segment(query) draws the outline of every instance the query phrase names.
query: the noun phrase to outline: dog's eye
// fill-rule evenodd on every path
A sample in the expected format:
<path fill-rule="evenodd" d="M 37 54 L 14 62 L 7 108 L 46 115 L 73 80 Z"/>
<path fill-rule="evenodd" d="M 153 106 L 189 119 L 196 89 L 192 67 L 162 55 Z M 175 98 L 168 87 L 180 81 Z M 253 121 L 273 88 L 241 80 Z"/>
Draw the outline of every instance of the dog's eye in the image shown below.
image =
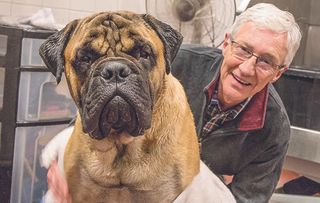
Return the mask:
<path fill-rule="evenodd" d="M 99 57 L 99 53 L 98 53 L 89 46 L 86 46 L 85 48 L 78 50 L 77 57 L 77 59 L 80 63 L 91 64 Z"/>
<path fill-rule="evenodd" d="M 84 73 L 89 69 L 91 62 L 92 64 L 92 56 L 88 53 L 82 50 L 80 50 L 77 54 L 76 60 L 74 62 L 74 66 L 78 72 L 79 71 L 80 73 Z"/>
<path fill-rule="evenodd" d="M 149 46 L 143 46 L 145 47 L 141 47 L 140 52 L 140 57 L 145 58 L 143 59 L 148 59 L 150 56 L 151 50 Z"/>
<path fill-rule="evenodd" d="M 148 59 L 150 55 L 148 52 L 142 49 L 140 52 L 140 57 L 146 59 Z"/>
<path fill-rule="evenodd" d="M 85 50 L 81 50 L 83 49 L 79 50 L 77 55 L 79 62 L 84 63 L 88 63 L 88 65 L 91 61 L 91 57 L 89 53 L 90 52 L 88 52 Z"/>
<path fill-rule="evenodd" d="M 141 49 L 140 53 L 140 57 L 147 59 L 150 57 L 151 52 L 151 48 L 148 46 L 143 46 Z"/>
<path fill-rule="evenodd" d="M 136 59 L 139 59 L 140 57 L 140 52 L 141 52 L 139 47 L 134 47 L 134 48 L 130 50 L 128 54 Z"/>
<path fill-rule="evenodd" d="M 151 54 L 151 50 L 149 46 L 137 46 L 130 50 L 130 51 L 131 52 L 127 53 L 138 60 L 143 59 L 149 59 L 149 58 Z"/>
<path fill-rule="evenodd" d="M 80 61 L 86 63 L 90 64 L 91 62 L 91 57 L 89 56 L 83 55 L 85 56 L 82 56 L 80 57 Z"/>

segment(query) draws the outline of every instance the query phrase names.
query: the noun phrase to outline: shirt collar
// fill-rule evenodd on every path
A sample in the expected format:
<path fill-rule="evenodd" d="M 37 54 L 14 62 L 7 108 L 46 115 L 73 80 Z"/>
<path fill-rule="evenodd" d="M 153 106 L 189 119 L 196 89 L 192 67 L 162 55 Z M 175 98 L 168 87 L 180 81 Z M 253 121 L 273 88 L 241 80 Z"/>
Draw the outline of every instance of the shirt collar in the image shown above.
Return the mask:
<path fill-rule="evenodd" d="M 246 106 L 248 104 L 252 97 L 250 97 L 238 104 L 226 110 L 222 110 L 221 103 L 218 98 L 218 87 L 219 86 L 215 85 L 214 90 L 212 94 L 211 100 L 211 104 L 212 102 L 216 105 L 217 105 L 219 112 L 228 112 L 229 115 L 230 111 L 232 115 L 231 117 L 235 118 Z M 218 84 L 218 81 L 217 82 Z"/>

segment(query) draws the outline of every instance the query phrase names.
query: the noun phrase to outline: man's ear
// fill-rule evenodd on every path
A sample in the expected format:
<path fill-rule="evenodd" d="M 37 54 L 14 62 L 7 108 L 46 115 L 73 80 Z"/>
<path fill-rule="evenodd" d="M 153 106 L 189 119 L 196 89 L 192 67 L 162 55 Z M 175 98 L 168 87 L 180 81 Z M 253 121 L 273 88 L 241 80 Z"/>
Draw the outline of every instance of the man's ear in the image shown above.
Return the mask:
<path fill-rule="evenodd" d="M 62 73 L 64 70 L 65 59 L 64 58 L 64 50 L 69 40 L 69 39 L 75 28 L 78 23 L 78 20 L 74 20 L 66 26 L 66 27 L 50 36 L 40 47 L 39 52 L 40 55 L 45 64 L 48 68 L 53 74 L 56 78 L 57 83 L 59 83 L 61 79 Z"/>
<path fill-rule="evenodd" d="M 224 49 L 228 46 L 230 38 L 230 33 L 226 33 L 224 38 L 223 45 L 223 49 Z"/>
<path fill-rule="evenodd" d="M 283 68 L 279 71 L 277 73 L 271 81 L 271 83 L 273 83 L 277 81 L 282 75 L 282 74 L 288 70 L 288 67 L 285 67 Z"/>
<path fill-rule="evenodd" d="M 220 47 L 222 50 L 223 55 L 225 55 L 225 52 L 228 45 L 229 45 L 230 37 L 231 36 L 230 33 L 226 33 L 224 39 L 223 44 L 222 42 L 222 46 L 221 44 Z"/>
<path fill-rule="evenodd" d="M 158 20 L 152 16 L 144 13 L 143 18 L 157 33 L 162 41 L 164 45 L 165 53 L 166 69 L 166 73 L 169 74 L 171 70 L 171 64 L 175 57 L 178 51 L 183 40 L 183 36 L 177 31 L 167 24 L 162 22 Z"/>

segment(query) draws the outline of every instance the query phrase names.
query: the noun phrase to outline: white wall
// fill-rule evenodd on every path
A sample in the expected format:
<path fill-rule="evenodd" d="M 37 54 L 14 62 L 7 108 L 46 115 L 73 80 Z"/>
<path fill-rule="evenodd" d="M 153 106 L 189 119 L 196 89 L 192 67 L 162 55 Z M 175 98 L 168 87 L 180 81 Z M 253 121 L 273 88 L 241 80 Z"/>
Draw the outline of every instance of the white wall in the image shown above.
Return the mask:
<path fill-rule="evenodd" d="M 42 8 L 52 8 L 53 14 L 57 23 L 61 24 L 65 24 L 70 21 L 74 19 L 82 17 L 94 12 L 108 10 L 128 10 L 133 11 L 139 13 L 145 13 L 145 0 L 0 0 L 0 16 L 30 16 L 37 11 Z"/>
<path fill-rule="evenodd" d="M 145 13 L 145 0 L 0 0 L 0 16 L 30 16 L 37 11 L 42 8 L 52 8 L 53 14 L 57 23 L 61 24 L 65 24 L 74 19 L 82 17 L 94 12 L 100 11 L 123 10 L 127 10 L 139 13 Z M 237 4 L 248 1 L 249 0 L 236 0 Z"/>

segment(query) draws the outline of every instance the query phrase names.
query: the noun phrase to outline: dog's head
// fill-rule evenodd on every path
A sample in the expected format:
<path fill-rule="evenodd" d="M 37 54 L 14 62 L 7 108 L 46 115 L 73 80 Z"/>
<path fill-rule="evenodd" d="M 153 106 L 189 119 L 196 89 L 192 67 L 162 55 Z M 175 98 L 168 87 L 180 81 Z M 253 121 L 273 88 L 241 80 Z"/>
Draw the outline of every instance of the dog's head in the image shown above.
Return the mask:
<path fill-rule="evenodd" d="M 149 15 L 141 15 L 128 12 L 102 12 L 79 20 L 75 20 L 70 23 L 62 30 L 49 37 L 40 48 L 40 54 L 46 65 L 55 76 L 59 83 L 62 72 L 65 72 L 70 92 L 79 110 L 82 122 L 83 131 L 96 139 L 101 139 L 109 135 L 111 131 L 119 134 L 125 132 L 132 136 L 142 135 L 151 125 L 152 108 L 162 90 L 165 75 L 170 73 L 171 64 L 182 42 L 182 36 L 168 25 Z"/>

